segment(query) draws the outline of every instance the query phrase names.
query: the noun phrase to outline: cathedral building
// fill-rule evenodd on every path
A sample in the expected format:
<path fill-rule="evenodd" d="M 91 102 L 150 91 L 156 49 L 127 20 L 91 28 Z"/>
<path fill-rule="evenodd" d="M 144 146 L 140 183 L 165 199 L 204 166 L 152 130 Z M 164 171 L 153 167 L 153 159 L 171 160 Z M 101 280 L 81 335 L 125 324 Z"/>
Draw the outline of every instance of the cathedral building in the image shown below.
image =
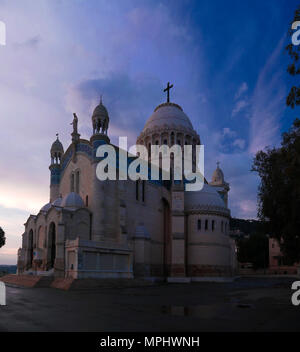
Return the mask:
<path fill-rule="evenodd" d="M 66 278 L 133 278 L 140 277 L 153 280 L 167 280 L 171 282 L 185 282 L 215 279 L 223 280 L 234 276 L 236 268 L 235 246 L 229 235 L 229 226 L 230 212 L 228 205 L 229 184 L 225 181 L 223 173 L 218 164 L 210 183 L 206 181 L 201 191 L 185 191 L 184 182 L 171 181 L 133 180 L 109 180 L 101 181 L 97 178 L 96 169 L 99 162 L 96 152 L 99 146 L 106 144 L 111 145 L 108 132 L 109 128 L 109 114 L 101 100 L 91 117 L 92 134 L 89 140 L 80 138 L 77 127 L 78 119 L 74 113 L 72 141 L 65 151 L 58 137 L 51 147 L 50 182 L 50 195 L 49 200 L 36 215 L 30 215 L 25 224 L 25 231 L 22 237 L 22 247 L 18 252 L 18 275 L 43 275 Z M 169 100 L 165 103 L 158 105 L 146 123 L 137 140 L 137 144 L 144 145 L 148 150 L 153 145 L 200 145 L 200 137 L 194 129 L 190 120 L 181 107 Z M 118 155 L 119 150 L 117 146 L 113 146 Z M 129 163 L 135 158 L 128 157 Z"/>

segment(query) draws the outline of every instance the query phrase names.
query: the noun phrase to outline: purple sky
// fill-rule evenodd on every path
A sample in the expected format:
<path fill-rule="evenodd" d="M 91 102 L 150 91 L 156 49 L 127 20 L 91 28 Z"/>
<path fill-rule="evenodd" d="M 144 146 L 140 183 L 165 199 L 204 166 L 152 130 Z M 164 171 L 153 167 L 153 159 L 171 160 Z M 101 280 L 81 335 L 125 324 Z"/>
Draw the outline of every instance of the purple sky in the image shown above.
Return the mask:
<path fill-rule="evenodd" d="M 16 251 L 20 246 L 24 223 L 30 213 L 35 214 L 49 199 L 49 150 L 57 132 L 66 149 L 70 141 L 72 113 L 76 112 L 79 118 L 79 131 L 84 139 L 91 136 L 91 114 L 101 95 L 110 115 L 109 134 L 113 143 L 117 143 L 117 137 L 127 135 L 132 145 L 155 107 L 166 99 L 162 91 L 168 81 L 174 84 L 171 94 L 171 100 L 181 105 L 191 120 L 205 147 L 205 175 L 209 180 L 218 160 L 231 187 L 229 198 L 233 217 L 256 218 L 257 176 L 250 172 L 253 154 L 268 145 L 278 145 L 281 133 L 289 127 L 299 111 L 291 111 L 285 107 L 285 98 L 291 81 L 286 72 L 288 60 L 284 47 L 288 42 L 287 31 L 298 1 L 218 1 L 154 0 L 143 1 L 23 0 L 0 0 L 0 20 L 5 22 L 7 31 L 6 46 L 0 46 L 0 128 L 0 224 L 7 234 L 7 244 L 0 251 L 0 264 L 16 264 Z"/>

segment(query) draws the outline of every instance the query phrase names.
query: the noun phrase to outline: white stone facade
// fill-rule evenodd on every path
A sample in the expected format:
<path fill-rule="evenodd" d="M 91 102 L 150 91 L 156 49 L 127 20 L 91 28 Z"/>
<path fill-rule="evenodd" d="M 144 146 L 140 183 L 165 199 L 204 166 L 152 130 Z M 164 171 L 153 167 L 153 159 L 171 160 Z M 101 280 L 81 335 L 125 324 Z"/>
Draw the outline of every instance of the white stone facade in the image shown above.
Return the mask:
<path fill-rule="evenodd" d="M 72 141 L 66 152 L 57 137 L 51 148 L 51 166 L 50 200 L 37 215 L 31 215 L 26 222 L 22 245 L 18 252 L 18 274 L 53 275 L 59 277 L 86 278 L 129 278 L 138 277 L 164 279 L 169 278 L 189 278 L 196 281 L 201 278 L 218 277 L 232 277 L 236 271 L 234 246 L 228 235 L 230 212 L 227 206 L 229 186 L 224 180 L 224 176 L 218 165 L 210 185 L 206 182 L 202 190 L 197 192 L 185 192 L 183 183 L 143 181 L 99 181 L 96 176 L 96 167 L 99 160 L 96 156 L 98 145 L 110 143 L 108 135 L 109 117 L 106 109 L 100 101 L 93 114 L 92 119 L 93 134 L 89 140 L 81 139 L 77 129 L 78 118 L 74 113 Z M 180 145 L 189 144 L 195 146 L 200 144 L 200 138 L 180 106 L 167 102 L 157 107 L 137 139 L 137 144 L 142 144 L 149 148 L 154 144 Z M 193 147 L 194 168 L 196 159 Z"/>

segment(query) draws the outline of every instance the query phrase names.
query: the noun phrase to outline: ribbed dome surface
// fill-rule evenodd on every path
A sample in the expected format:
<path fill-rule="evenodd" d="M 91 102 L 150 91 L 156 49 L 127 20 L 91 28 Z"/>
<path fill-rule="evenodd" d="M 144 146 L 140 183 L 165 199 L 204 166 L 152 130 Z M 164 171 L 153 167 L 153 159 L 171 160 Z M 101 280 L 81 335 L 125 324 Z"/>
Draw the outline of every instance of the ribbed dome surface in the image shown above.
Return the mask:
<path fill-rule="evenodd" d="M 172 103 L 163 103 L 156 108 L 153 113 L 147 121 L 144 127 L 143 132 L 144 132 L 148 129 L 152 129 L 152 128 L 166 125 L 174 127 L 189 129 L 193 131 L 193 127 L 190 120 L 179 105 Z"/>
<path fill-rule="evenodd" d="M 97 108 L 95 108 L 93 113 L 92 118 L 98 116 L 96 117 L 108 118 L 108 113 L 106 108 L 102 103 L 101 101 L 100 104 L 95 107 Z"/>
<path fill-rule="evenodd" d="M 185 206 L 186 210 L 191 209 L 204 209 L 205 207 L 210 208 L 215 207 L 226 208 L 226 206 L 220 195 L 218 193 L 214 188 L 206 184 L 205 183 L 201 191 L 189 191 L 185 192 Z"/>
<path fill-rule="evenodd" d="M 51 153 L 56 152 L 64 153 L 64 149 L 62 144 L 57 137 L 57 140 L 52 144 L 51 149 Z"/>

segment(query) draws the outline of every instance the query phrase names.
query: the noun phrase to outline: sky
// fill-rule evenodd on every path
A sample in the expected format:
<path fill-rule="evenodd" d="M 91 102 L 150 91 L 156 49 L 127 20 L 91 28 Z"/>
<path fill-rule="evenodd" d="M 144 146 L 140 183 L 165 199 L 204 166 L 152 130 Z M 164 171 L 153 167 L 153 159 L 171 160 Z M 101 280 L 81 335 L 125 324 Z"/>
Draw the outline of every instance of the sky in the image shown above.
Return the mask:
<path fill-rule="evenodd" d="M 72 113 L 76 112 L 79 119 L 79 130 L 82 138 L 89 138 L 92 132 L 91 115 L 101 96 L 110 116 L 109 135 L 113 144 L 118 144 L 118 136 L 128 136 L 129 144 L 135 144 L 136 138 L 156 106 L 166 100 L 163 89 L 168 81 L 174 84 L 170 94 L 172 101 L 182 106 L 205 146 L 205 176 L 209 181 L 218 161 L 230 185 L 229 202 L 232 216 L 242 218 L 257 218 L 257 189 L 260 179 L 250 170 L 255 152 L 266 147 L 280 145 L 281 132 L 288 130 L 300 110 L 285 107 L 285 101 L 289 88 L 295 83 L 286 71 L 289 58 L 284 48 L 290 41 L 288 30 L 299 1 L 273 0 L 258 1 L 156 0 L 0 0 L 0 20 L 6 24 L 6 45 L 0 47 L 0 225 L 6 233 L 7 244 L 0 249 L 0 264 L 16 264 L 16 251 L 20 246 L 25 221 L 30 214 L 36 214 L 43 205 L 49 201 L 49 180 L 50 148 L 57 132 L 66 150 L 71 141 Z"/>

